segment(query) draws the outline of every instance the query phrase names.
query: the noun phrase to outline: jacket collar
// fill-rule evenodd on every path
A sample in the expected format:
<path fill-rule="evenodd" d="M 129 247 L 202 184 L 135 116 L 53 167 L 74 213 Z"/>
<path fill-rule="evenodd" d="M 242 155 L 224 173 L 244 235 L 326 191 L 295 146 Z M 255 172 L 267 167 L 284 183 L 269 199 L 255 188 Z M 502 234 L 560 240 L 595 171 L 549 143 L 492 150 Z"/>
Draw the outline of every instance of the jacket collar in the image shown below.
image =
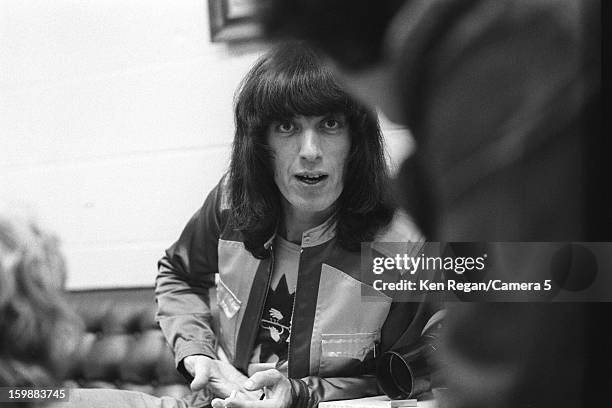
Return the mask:
<path fill-rule="evenodd" d="M 314 247 L 328 242 L 336 236 L 336 227 L 337 225 L 336 214 L 334 213 L 321 224 L 303 232 L 302 237 L 302 248 Z M 277 233 L 276 233 L 268 239 L 264 244 L 264 249 L 269 249 L 276 237 Z"/>
<path fill-rule="evenodd" d="M 336 233 L 336 229 L 337 223 L 335 214 L 334 214 L 321 224 L 317 226 L 305 231 L 302 235 L 302 248 L 312 247 L 320 245 L 325 243 L 335 237 Z"/>

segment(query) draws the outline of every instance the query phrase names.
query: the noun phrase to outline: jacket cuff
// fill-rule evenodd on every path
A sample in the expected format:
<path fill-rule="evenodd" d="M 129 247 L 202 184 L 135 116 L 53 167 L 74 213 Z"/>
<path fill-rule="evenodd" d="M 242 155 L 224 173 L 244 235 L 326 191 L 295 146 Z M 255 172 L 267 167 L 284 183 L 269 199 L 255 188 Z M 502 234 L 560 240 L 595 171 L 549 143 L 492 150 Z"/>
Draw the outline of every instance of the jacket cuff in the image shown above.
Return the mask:
<path fill-rule="evenodd" d="M 310 401 L 310 395 L 309 391 L 308 386 L 305 382 L 298 379 L 294 379 L 288 378 L 291 384 L 292 402 L 291 408 L 308 408 Z"/>
<path fill-rule="evenodd" d="M 184 376 L 190 383 L 193 379 L 193 375 L 192 377 L 185 368 L 183 362 L 184 358 L 193 355 L 203 355 L 209 357 L 213 359 L 218 359 L 215 350 L 207 343 L 194 341 L 192 342 L 183 343 L 178 350 L 175 351 L 175 365 L 180 374 Z"/>

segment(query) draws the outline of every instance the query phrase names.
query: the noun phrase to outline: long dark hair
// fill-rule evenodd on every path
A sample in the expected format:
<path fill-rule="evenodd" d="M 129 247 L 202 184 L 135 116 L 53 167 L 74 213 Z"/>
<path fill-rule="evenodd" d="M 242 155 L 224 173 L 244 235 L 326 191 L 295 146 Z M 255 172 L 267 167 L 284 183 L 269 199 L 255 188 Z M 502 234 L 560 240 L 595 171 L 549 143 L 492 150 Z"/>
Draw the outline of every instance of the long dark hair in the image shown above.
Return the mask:
<path fill-rule="evenodd" d="M 351 138 L 351 148 L 345 173 L 344 188 L 338 201 L 336 214 L 338 242 L 345 248 L 352 251 L 359 250 L 360 242 L 371 240 L 379 229 L 389 223 L 393 211 L 390 199 L 388 177 L 381 132 L 376 115 L 347 95 L 338 84 L 317 51 L 299 42 L 289 42 L 278 45 L 267 54 L 258 60 L 243 80 L 236 95 L 235 108 L 235 124 L 236 128 L 229 174 L 230 201 L 232 226 L 243 233 L 246 247 L 254 255 L 261 258 L 267 255 L 262 246 L 274 233 L 281 211 L 280 193 L 274 181 L 271 152 L 266 141 L 266 130 L 272 122 L 291 118 L 297 115 L 320 116 L 330 113 L 343 113 L 347 119 Z"/>

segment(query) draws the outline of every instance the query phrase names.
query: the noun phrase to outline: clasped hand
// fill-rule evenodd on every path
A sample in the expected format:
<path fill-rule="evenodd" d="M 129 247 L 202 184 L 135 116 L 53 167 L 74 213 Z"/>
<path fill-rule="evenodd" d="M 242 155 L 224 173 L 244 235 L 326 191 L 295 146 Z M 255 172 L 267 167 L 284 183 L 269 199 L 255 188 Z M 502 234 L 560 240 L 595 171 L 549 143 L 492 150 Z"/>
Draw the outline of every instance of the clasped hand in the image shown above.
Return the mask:
<path fill-rule="evenodd" d="M 213 399 L 211 404 L 213 408 L 290 408 L 292 401 L 291 383 L 279 370 L 272 369 L 259 372 L 248 378 L 229 363 L 223 361 L 215 360 L 203 355 L 187 356 L 184 360 L 184 367 L 194 378 L 191 384 L 192 391 L 197 391 L 207 387 L 217 398 Z M 265 400 L 259 400 L 263 389 L 265 393 Z"/>

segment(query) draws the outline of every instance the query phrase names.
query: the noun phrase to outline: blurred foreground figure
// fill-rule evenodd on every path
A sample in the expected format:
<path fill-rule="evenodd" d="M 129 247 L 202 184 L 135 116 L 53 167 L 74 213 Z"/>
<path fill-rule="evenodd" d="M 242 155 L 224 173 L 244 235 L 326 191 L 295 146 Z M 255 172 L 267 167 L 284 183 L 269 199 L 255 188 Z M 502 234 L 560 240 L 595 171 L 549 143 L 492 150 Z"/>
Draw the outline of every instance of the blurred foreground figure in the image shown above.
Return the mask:
<path fill-rule="evenodd" d="M 408 125 L 417 142 L 417 153 L 404 163 L 397 185 L 404 205 L 416 218 L 427 238 L 434 241 L 609 241 L 611 221 L 604 184 L 598 184 L 604 156 L 601 126 L 600 2 L 571 0 L 391 0 L 373 3 L 364 1 L 273 0 L 263 16 L 269 38 L 295 37 L 308 39 L 330 55 L 338 73 L 357 96 L 381 108 L 391 120 Z M 610 309 L 609 304 L 473 304 L 457 304 L 449 311 L 443 351 L 448 393 L 445 405 L 456 407 L 579 406 L 598 397 L 612 376 L 597 371 L 609 360 L 598 319 Z"/>
<path fill-rule="evenodd" d="M 0 202 L 0 387 L 49 387 L 58 386 L 68 368 L 69 358 L 77 346 L 78 322 L 63 298 L 61 293 L 65 279 L 65 265 L 56 238 L 39 227 L 26 212 L 13 209 Z M 24 403 L 20 403 L 16 406 L 25 407 Z M 1 406 L 9 406 L 7 402 Z"/>
<path fill-rule="evenodd" d="M 0 200 L 0 387 L 31 387 L 41 390 L 60 387 L 76 356 L 83 328 L 81 320 L 74 313 L 65 300 L 63 290 L 66 279 L 65 263 L 57 237 L 41 227 L 27 210 L 8 205 Z M 187 408 L 188 402 L 168 397 L 159 398 L 139 392 L 110 389 L 86 389 L 76 388 L 65 391 L 69 396 L 69 401 L 9 402 L 0 402 L 2 408 L 103 408 L 107 407 Z"/>

